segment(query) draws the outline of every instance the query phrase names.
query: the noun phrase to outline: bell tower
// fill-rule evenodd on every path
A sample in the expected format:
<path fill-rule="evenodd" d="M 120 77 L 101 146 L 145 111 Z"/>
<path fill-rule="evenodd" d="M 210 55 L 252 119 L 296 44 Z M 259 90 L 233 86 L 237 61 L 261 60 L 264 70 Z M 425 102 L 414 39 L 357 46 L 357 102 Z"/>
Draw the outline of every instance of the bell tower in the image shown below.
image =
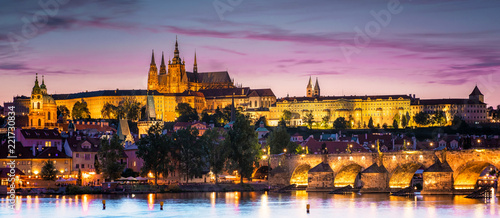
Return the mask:
<path fill-rule="evenodd" d="M 316 82 L 314 88 L 314 97 L 319 97 L 320 95 L 320 89 L 319 85 L 318 78 L 316 78 Z"/>

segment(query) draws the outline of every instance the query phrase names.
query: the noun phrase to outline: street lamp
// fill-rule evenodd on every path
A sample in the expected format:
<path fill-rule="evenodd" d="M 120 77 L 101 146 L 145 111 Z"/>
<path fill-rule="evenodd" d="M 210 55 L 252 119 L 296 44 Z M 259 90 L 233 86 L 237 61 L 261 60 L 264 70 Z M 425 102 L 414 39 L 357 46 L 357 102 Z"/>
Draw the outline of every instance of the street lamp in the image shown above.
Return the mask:
<path fill-rule="evenodd" d="M 284 150 L 283 148 L 284 153 L 288 152 L 287 151 L 286 147 Z"/>

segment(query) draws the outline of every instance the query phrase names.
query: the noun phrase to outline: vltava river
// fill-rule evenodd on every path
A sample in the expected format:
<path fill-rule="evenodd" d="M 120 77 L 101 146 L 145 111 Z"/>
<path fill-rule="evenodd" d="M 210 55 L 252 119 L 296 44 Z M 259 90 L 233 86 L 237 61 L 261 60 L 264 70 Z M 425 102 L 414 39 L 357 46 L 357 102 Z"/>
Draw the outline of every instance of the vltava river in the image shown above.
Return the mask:
<path fill-rule="evenodd" d="M 259 192 L 241 193 L 237 192 L 217 193 L 179 193 L 157 194 L 118 195 L 36 196 L 27 196 L 19 197 L 15 210 L 8 209 L 5 197 L 0 200 L 0 217 L 27 217 L 31 218 L 40 217 L 196 217 L 200 218 L 219 217 L 282 217 L 292 218 L 297 217 L 337 217 L 344 218 L 353 217 L 370 218 L 374 217 L 397 218 L 467 217 L 499 217 L 500 207 L 498 200 L 487 202 L 481 200 L 467 199 L 462 196 L 439 196 L 395 197 L 384 194 L 361 194 L 335 195 L 324 193 L 307 193 L 303 190 L 289 193 L 267 193 Z M 102 199 L 106 199 L 106 210 L 102 209 Z M 306 204 L 311 205 L 310 214 L 306 213 Z M 164 210 L 160 210 L 160 201 L 164 201 Z"/>

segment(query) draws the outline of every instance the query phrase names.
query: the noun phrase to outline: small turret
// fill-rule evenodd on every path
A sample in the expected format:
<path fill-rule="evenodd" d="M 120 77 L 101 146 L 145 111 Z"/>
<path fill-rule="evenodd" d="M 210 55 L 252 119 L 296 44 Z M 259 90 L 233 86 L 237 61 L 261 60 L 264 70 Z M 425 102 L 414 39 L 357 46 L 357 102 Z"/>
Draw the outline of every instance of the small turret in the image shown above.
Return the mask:
<path fill-rule="evenodd" d="M 47 93 L 46 85 L 44 83 L 44 77 L 42 74 L 42 83 L 40 87 L 41 91 L 42 94 L 46 95 Z"/>

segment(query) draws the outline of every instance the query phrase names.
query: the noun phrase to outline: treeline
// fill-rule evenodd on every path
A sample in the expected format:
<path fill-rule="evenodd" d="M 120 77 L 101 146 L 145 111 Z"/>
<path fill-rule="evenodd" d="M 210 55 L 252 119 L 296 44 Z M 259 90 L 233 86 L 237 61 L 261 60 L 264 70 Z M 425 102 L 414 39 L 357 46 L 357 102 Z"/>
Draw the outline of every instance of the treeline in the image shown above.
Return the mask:
<path fill-rule="evenodd" d="M 193 128 L 180 129 L 170 134 L 163 134 L 163 128 L 159 125 L 152 126 L 149 130 L 147 135 L 141 138 L 138 144 L 137 156 L 144 160 L 144 165 L 141 170 L 143 174 L 151 172 L 155 178 L 155 185 L 160 177 L 167 178 L 175 172 L 179 172 L 187 181 L 202 174 L 202 172 L 210 170 L 216 177 L 225 171 L 230 172 L 237 171 L 241 178 L 242 183 L 244 178 L 250 178 L 254 170 L 254 167 L 261 156 L 261 147 L 257 140 L 257 136 L 249 119 L 240 114 L 237 117 L 232 127 L 226 131 L 219 128 L 214 128 L 206 130 L 204 134 L 200 136 L 198 130 Z"/>

